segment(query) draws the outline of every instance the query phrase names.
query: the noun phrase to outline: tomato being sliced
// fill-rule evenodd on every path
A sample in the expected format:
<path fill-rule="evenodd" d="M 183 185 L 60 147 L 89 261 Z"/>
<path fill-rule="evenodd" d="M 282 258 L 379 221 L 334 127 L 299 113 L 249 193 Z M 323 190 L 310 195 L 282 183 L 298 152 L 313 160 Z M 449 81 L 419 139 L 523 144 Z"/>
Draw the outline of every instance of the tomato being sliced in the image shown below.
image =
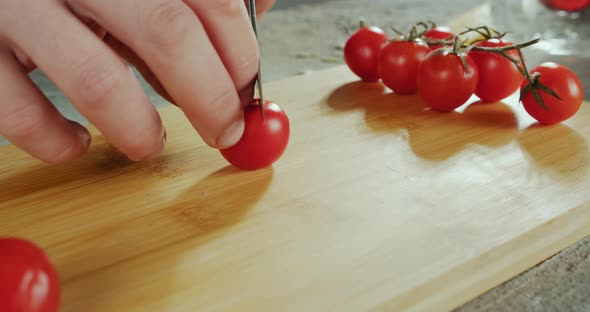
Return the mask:
<path fill-rule="evenodd" d="M 375 82 L 379 81 L 378 66 L 378 62 L 380 50 L 383 44 L 389 40 L 389 36 L 380 28 L 375 26 L 363 27 L 353 34 L 347 41 L 344 48 L 344 57 L 346 63 L 352 72 L 366 82 Z"/>
<path fill-rule="evenodd" d="M 17 238 L 0 238 L 0 311 L 5 312 L 57 312 L 60 301 L 60 283 L 58 273 L 42 249 L 29 241 Z"/>
<path fill-rule="evenodd" d="M 583 102 L 584 93 L 582 84 L 577 75 L 568 68 L 560 64 L 552 62 L 547 62 L 541 64 L 530 71 L 531 74 L 538 73 L 539 75 L 538 79 L 540 83 L 556 93 L 561 99 L 556 98 L 546 91 L 540 90 L 538 91 L 541 98 L 547 109 L 543 108 L 541 104 L 535 98 L 532 92 L 528 91 L 522 98 L 523 106 L 529 115 L 542 124 L 550 125 L 560 123 L 570 118 L 578 112 Z M 529 82 L 525 79 L 520 87 L 522 93 Z"/>
<path fill-rule="evenodd" d="M 418 72 L 418 92 L 423 101 L 431 108 L 438 111 L 452 111 L 466 103 L 469 98 L 474 94 L 479 76 L 476 64 L 468 55 L 464 55 L 466 66 L 465 68 L 459 55 L 447 51 L 437 54 L 438 50 L 430 52 L 424 61 L 420 66 Z"/>
<path fill-rule="evenodd" d="M 491 103 L 500 101 L 513 94 L 518 90 L 523 78 L 523 76 L 516 65 L 501 55 L 491 52 L 471 50 L 469 55 L 477 65 L 479 75 L 478 84 L 475 93 L 483 102 Z M 511 45 L 513 43 L 503 41 L 499 39 L 488 39 L 474 44 L 477 46 L 491 48 L 497 48 Z M 510 50 L 505 53 L 515 59 L 520 59 L 517 50 Z"/>
<path fill-rule="evenodd" d="M 381 50 L 379 64 L 379 74 L 384 84 L 396 93 L 403 95 L 415 94 L 417 91 L 417 74 L 419 66 L 431 50 L 423 41 L 389 41 Z"/>
<path fill-rule="evenodd" d="M 264 101 L 264 109 L 265 115 L 263 120 L 259 105 L 259 100 L 255 99 L 253 102 L 244 108 L 245 128 L 241 139 L 234 146 L 220 150 L 223 157 L 234 166 L 244 170 L 255 170 L 264 168 L 270 166 L 280 158 L 287 147 L 290 135 L 290 125 L 288 117 L 279 105 L 270 101 Z"/>

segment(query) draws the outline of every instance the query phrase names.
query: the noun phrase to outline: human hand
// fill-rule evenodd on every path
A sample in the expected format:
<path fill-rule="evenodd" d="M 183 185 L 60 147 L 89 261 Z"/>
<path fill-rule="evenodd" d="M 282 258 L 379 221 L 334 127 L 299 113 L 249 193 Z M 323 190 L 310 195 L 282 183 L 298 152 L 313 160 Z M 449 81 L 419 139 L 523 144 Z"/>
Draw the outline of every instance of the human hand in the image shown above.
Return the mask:
<path fill-rule="evenodd" d="M 234 145 L 241 137 L 244 127 L 241 107 L 249 102 L 254 94 L 253 83 L 258 67 L 259 52 L 243 0 L 26 0 L 0 0 L 0 121 L 0 133 L 15 145 L 37 158 L 50 163 L 59 163 L 74 159 L 86 153 L 90 144 L 90 137 L 87 130 L 79 124 L 64 118 L 27 76 L 28 72 L 37 67 L 45 73 L 84 116 L 116 147 L 133 160 L 142 160 L 154 157 L 162 151 L 166 136 L 160 117 L 124 60 L 134 65 L 155 90 L 180 108 L 206 143 L 216 149 Z M 257 0 L 260 15 L 271 7 L 275 0 Z"/>

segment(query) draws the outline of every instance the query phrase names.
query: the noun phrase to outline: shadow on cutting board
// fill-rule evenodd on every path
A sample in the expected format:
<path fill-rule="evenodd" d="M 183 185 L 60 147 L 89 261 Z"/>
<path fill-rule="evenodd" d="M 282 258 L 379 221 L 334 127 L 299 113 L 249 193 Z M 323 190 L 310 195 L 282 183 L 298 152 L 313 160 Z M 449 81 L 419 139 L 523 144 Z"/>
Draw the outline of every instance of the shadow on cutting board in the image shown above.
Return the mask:
<path fill-rule="evenodd" d="M 470 105 L 461 113 L 456 111 L 444 113 L 429 110 L 418 96 L 408 96 L 386 93 L 384 87 L 380 84 L 368 84 L 358 81 L 343 85 L 334 91 L 328 98 L 328 106 L 339 112 L 355 109 L 365 109 L 365 122 L 368 128 L 376 132 L 383 132 L 405 137 L 415 155 L 424 159 L 434 161 L 440 161 L 448 159 L 469 145 L 477 144 L 486 146 L 499 147 L 510 143 L 516 138 L 518 130 L 518 121 L 511 108 L 502 103 L 485 104 L 481 103 L 474 103 Z"/>
<path fill-rule="evenodd" d="M 379 132 L 404 133 L 411 149 L 417 157 L 432 161 L 441 161 L 449 159 L 471 145 L 479 145 L 491 147 L 500 147 L 510 143 L 515 139 L 518 129 L 518 121 L 511 108 L 502 103 L 485 104 L 481 103 L 474 103 L 466 107 L 462 113 L 456 111 L 443 113 L 430 110 L 424 105 L 418 97 L 411 97 L 389 94 L 366 107 L 365 121 L 369 128 Z"/>
<path fill-rule="evenodd" d="M 381 84 L 372 84 L 356 81 L 342 86 L 333 91 L 326 102 L 333 111 L 340 113 L 353 110 L 365 110 L 365 123 L 370 130 L 380 133 L 390 133 L 404 138 L 415 155 L 423 159 L 433 161 L 445 161 L 470 146 L 477 145 L 492 148 L 500 148 L 516 141 L 533 165 L 550 172 L 565 175 L 575 172 L 586 174 L 590 160 L 590 156 L 586 139 L 578 132 L 564 125 L 542 126 L 535 124 L 524 130 L 519 129 L 519 120 L 511 107 L 501 102 L 495 103 L 474 102 L 455 111 L 443 113 L 430 110 L 418 96 L 407 96 L 387 93 Z"/>
<path fill-rule="evenodd" d="M 176 153 L 166 154 L 152 161 L 138 163 L 130 161 L 110 145 L 100 142 L 100 137 L 87 155 L 83 158 L 67 164 L 52 166 L 26 160 L 17 161 L 23 167 L 12 172 L 10 167 L 0 169 L 0 215 L 7 216 L 0 221 L 0 235 L 17 235 L 31 238 L 47 249 L 56 263 L 62 278 L 67 281 L 122 261 L 186 240 L 194 242 L 193 248 L 197 248 L 206 240 L 241 222 L 249 210 L 253 208 L 269 187 L 273 177 L 273 167 L 257 171 L 241 171 L 229 165 L 211 173 L 209 167 L 227 164 L 207 155 L 218 153 L 208 148 L 187 149 Z"/>
<path fill-rule="evenodd" d="M 59 258 L 59 268 L 65 280 L 64 311 L 124 311 L 132 308 L 133 298 L 143 298 L 140 303 L 151 305 L 163 311 L 171 308 L 163 294 L 170 294 L 170 288 L 184 280 L 212 278 L 214 272 L 200 271 L 197 267 L 215 267 L 215 263 L 224 258 L 223 252 L 235 253 L 239 250 L 221 248 L 213 255 L 206 251 L 198 251 L 201 247 L 224 239 L 224 231 L 241 221 L 263 196 L 272 181 L 273 169 L 269 168 L 255 172 L 240 172 L 232 167 L 226 167 L 212 173 L 184 190 L 169 203 L 149 214 L 119 222 L 94 232 L 90 232 L 61 243 L 51 251 L 56 254 L 67 253 L 68 250 L 77 249 L 75 253 L 69 252 L 68 257 Z M 188 262 L 192 263 L 187 269 L 181 267 Z M 102 213 L 115 213 L 107 211 Z"/>
<path fill-rule="evenodd" d="M 364 109 L 368 104 L 385 95 L 386 88 L 380 83 L 367 83 L 360 81 L 357 81 L 348 83 L 338 88 L 331 93 L 328 98 L 327 101 L 328 106 L 335 111 L 340 112 L 344 112 L 356 109 Z"/>
<path fill-rule="evenodd" d="M 580 174 L 587 174 L 590 168 L 590 154 L 588 145 L 584 137 L 579 133 L 571 128 L 561 124 L 545 127 L 538 124 L 533 124 L 522 132 L 518 137 L 518 143 L 524 151 L 528 159 L 537 167 L 547 169 L 554 173 L 564 176 L 575 173 Z"/>
<path fill-rule="evenodd" d="M 161 172 L 168 162 L 168 156 L 149 162 L 137 163 L 130 160 L 112 146 L 108 144 L 100 136 L 94 138 L 93 145 L 87 155 L 77 160 L 63 164 L 53 165 L 49 165 L 39 162 L 26 168 L 20 168 L 17 174 L 5 176 L 0 173 L 0 183 L 1 187 L 0 198 L 0 203 L 50 189 L 57 186 L 65 186 L 71 184 L 72 189 L 79 182 L 87 180 L 96 180 L 104 177 L 108 177 L 115 172 L 119 175 L 134 171 L 140 170 L 147 167 L 157 172 Z M 8 173 L 11 168 L 5 168 Z"/>

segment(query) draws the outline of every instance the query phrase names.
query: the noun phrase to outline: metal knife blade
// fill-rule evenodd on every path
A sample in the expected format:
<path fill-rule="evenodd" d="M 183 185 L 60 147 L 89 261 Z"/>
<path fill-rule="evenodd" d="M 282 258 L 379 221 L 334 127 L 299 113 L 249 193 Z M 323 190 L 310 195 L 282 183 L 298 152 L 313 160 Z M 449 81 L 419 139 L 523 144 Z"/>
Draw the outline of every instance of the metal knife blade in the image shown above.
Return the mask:
<path fill-rule="evenodd" d="M 261 63 L 259 59 L 258 67 L 258 71 L 256 81 L 257 79 L 257 83 L 259 98 L 259 105 L 261 112 L 262 118 L 264 121 L 264 102 L 262 82 Z M 249 0 L 248 5 L 249 10 L 249 14 L 254 32 L 256 37 L 258 41 L 258 30 L 256 10 L 256 5 L 255 0 Z M 260 45 L 258 45 L 259 49 L 260 51 Z"/>

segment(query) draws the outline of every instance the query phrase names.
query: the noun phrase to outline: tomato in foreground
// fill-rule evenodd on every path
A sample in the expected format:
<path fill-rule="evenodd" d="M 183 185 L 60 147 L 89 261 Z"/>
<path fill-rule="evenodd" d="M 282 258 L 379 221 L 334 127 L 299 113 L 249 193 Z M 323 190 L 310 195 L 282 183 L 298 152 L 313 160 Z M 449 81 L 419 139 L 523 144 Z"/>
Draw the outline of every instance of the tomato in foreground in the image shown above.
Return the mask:
<path fill-rule="evenodd" d="M 538 90 L 540 96 L 547 109 L 543 108 L 541 104 L 537 101 L 531 91 L 527 92 L 522 98 L 523 106 L 529 115 L 542 124 L 550 125 L 560 123 L 568 119 L 577 113 L 583 102 L 583 87 L 577 75 L 568 68 L 560 64 L 552 62 L 543 63 L 531 70 L 531 74 L 539 73 L 538 81 L 542 84 L 555 92 L 561 99 L 556 98 L 547 92 L 542 90 Z M 521 93 L 529 82 L 525 79 L 521 86 Z"/>
<path fill-rule="evenodd" d="M 344 49 L 344 55 L 345 61 L 352 72 L 364 81 L 367 82 L 375 82 L 379 81 L 378 68 L 378 62 L 380 50 L 383 44 L 389 40 L 389 36 L 380 28 L 375 26 L 369 27 L 362 27 L 349 38 L 346 43 Z"/>
<path fill-rule="evenodd" d="M 523 76 L 516 65 L 501 55 L 490 52 L 471 50 L 469 55 L 477 65 L 479 75 L 478 84 L 475 93 L 483 102 L 491 103 L 501 101 L 514 93 L 518 90 L 523 79 Z M 511 42 L 507 42 L 497 39 L 489 39 L 474 44 L 477 46 L 491 48 L 498 48 L 511 45 Z M 519 59 L 518 50 L 510 50 L 505 53 L 515 59 Z"/>
<path fill-rule="evenodd" d="M 255 99 L 253 102 L 244 108 L 245 120 L 245 129 L 242 137 L 238 143 L 232 147 L 220 150 L 224 158 L 233 165 L 244 170 L 255 170 L 264 168 L 270 166 L 280 158 L 287 147 L 290 135 L 290 125 L 288 117 L 279 105 L 270 101 L 264 101 L 264 107 L 265 115 L 263 121 L 259 105 L 259 100 Z"/>
<path fill-rule="evenodd" d="M 436 51 L 432 51 L 428 55 L 425 60 L 420 66 L 418 72 L 418 93 L 424 102 L 431 108 L 438 111 L 452 111 L 464 104 L 474 93 L 477 86 L 478 76 L 478 71 L 475 63 L 468 55 L 464 55 L 467 67 L 465 68 L 459 55 L 446 51 L 436 55 Z"/>
<path fill-rule="evenodd" d="M 432 40 L 440 40 L 449 39 L 450 41 L 450 37 L 451 37 L 455 35 L 451 30 L 449 27 L 443 26 L 435 26 L 424 33 L 423 36 L 424 38 Z M 430 46 L 432 50 L 436 50 L 442 47 L 443 46 L 439 45 L 433 44 L 434 45 L 430 45 Z"/>
<path fill-rule="evenodd" d="M 397 40 L 388 42 L 381 50 L 379 62 L 379 74 L 383 82 L 383 84 L 398 94 L 405 95 L 415 94 L 417 91 L 417 75 L 419 66 L 431 50 L 425 42 L 413 40 L 405 40 L 403 41 Z"/>
<path fill-rule="evenodd" d="M 43 250 L 42 250 L 31 242 L 22 239 L 14 238 L 0 238 L 0 311 L 5 312 L 54 312 L 58 311 L 60 296 L 60 286 L 58 274 Z"/>

